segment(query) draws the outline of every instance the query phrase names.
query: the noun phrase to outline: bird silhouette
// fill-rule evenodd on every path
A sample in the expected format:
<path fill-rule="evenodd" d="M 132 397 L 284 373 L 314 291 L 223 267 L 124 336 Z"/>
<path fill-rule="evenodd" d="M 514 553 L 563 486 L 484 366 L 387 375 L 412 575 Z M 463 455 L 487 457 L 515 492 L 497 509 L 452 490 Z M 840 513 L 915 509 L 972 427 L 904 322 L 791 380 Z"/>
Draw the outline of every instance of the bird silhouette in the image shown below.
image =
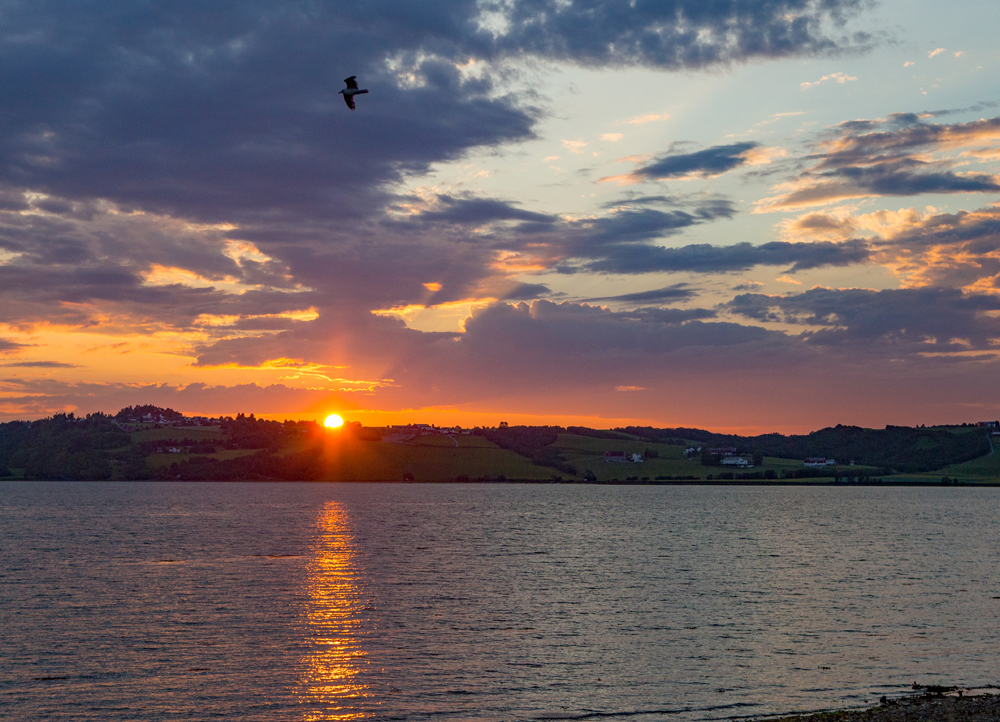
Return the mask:
<path fill-rule="evenodd" d="M 354 97 L 355 95 L 368 93 L 368 89 L 359 89 L 356 76 L 350 76 L 343 81 L 347 84 L 347 88 L 341 90 L 338 94 L 343 94 L 346 104 L 351 110 L 355 110 L 356 107 Z"/>

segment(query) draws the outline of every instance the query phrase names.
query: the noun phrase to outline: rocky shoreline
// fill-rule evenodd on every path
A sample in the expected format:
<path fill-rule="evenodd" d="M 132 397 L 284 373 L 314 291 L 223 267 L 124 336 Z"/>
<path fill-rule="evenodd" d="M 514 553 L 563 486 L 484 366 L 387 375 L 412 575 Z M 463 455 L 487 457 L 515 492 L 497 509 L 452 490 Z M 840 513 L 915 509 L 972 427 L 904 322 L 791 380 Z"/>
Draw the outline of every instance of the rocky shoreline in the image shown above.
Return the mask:
<path fill-rule="evenodd" d="M 883 702 L 876 706 L 864 709 L 827 712 L 766 718 L 770 722 L 1000 722 L 1000 696 L 992 694 L 964 695 L 944 695 L 925 695 L 889 700 L 883 698 Z"/>

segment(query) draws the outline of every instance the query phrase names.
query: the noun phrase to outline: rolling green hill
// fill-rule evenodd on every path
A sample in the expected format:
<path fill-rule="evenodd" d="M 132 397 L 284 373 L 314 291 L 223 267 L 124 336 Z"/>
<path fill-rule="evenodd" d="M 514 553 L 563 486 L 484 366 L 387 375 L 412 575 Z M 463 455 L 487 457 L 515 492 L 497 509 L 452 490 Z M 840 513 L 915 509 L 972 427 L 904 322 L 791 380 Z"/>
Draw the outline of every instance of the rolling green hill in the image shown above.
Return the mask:
<path fill-rule="evenodd" d="M 959 427 L 863 429 L 837 426 L 802 436 L 767 435 L 758 437 L 721 436 L 693 429 L 650 429 L 643 426 L 604 432 L 581 428 L 505 426 L 475 429 L 472 435 L 438 433 L 435 429 L 372 429 L 352 423 L 339 430 L 327 430 L 312 422 L 278 422 L 255 419 L 253 415 L 196 422 L 170 410 L 145 406 L 125 409 L 114 417 L 97 413 L 81 419 L 67 413 L 36 421 L 0 424 L 0 476 L 33 479 L 124 479 L 378 481 L 388 480 L 451 481 L 492 480 L 626 482 L 796 480 L 804 477 L 861 483 L 877 477 L 886 481 L 934 483 L 945 477 L 964 483 L 1000 483 L 1000 452 L 990 453 L 989 437 L 983 428 Z M 749 470 L 719 465 L 721 457 L 703 453 L 685 454 L 686 444 L 697 443 L 699 435 L 711 443 L 736 447 L 739 455 L 758 458 Z M 839 465 L 815 470 L 803 468 L 802 457 L 835 452 Z M 643 463 L 606 462 L 605 452 L 640 454 Z M 894 463 L 893 467 L 844 463 L 856 457 Z"/>

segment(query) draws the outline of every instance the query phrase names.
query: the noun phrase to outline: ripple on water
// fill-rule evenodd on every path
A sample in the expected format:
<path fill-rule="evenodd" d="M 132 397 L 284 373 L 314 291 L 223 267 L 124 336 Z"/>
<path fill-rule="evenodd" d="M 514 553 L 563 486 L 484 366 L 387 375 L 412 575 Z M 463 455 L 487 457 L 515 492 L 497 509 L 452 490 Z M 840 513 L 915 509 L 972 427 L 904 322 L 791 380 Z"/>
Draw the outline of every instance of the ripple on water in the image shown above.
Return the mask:
<path fill-rule="evenodd" d="M 977 686 L 1000 682 L 995 651 L 1000 641 L 1000 542 L 993 512 L 1000 490 L 939 488 L 591 487 L 587 486 L 270 484 L 1 484 L 0 496 L 0 719 L 297 719 L 508 720 L 577 719 L 694 720 L 862 705 L 908 689 L 912 681 Z"/>

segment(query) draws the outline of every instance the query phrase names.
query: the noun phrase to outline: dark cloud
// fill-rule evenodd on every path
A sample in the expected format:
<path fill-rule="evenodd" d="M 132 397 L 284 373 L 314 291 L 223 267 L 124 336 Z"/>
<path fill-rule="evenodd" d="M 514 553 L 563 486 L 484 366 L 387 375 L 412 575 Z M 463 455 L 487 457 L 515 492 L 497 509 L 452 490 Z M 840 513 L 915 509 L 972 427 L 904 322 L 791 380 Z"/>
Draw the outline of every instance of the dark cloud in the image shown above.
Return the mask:
<path fill-rule="evenodd" d="M 867 242 L 872 261 L 892 268 L 911 285 L 962 288 L 978 287 L 984 290 L 997 287 L 1000 279 L 1000 208 L 994 205 L 971 211 L 959 211 L 955 213 L 922 213 L 914 209 L 906 209 L 897 213 L 875 212 L 863 221 L 848 215 L 833 215 L 815 212 L 801 216 L 788 225 L 788 230 L 810 236 L 847 237 L 875 227 L 882 229 L 882 234 L 869 238 Z"/>
<path fill-rule="evenodd" d="M 21 362 L 16 362 L 0 364 L 0 366 L 8 367 L 31 368 L 77 368 L 80 366 L 76 364 L 50 361 L 25 361 Z"/>
<path fill-rule="evenodd" d="M 21 344 L 4 338 L 0 338 L 0 353 L 4 353 L 24 348 L 24 344 Z"/>
<path fill-rule="evenodd" d="M 799 243 L 787 242 L 771 242 L 759 245 L 740 243 L 729 246 L 716 246 L 708 244 L 694 244 L 678 248 L 668 248 L 646 244 L 619 244 L 603 249 L 603 257 L 585 263 L 588 270 L 603 272 L 624 273 L 689 271 L 702 273 L 725 272 L 747 270 L 758 265 L 788 265 L 790 272 L 825 266 L 843 266 L 867 262 L 871 255 L 864 241 L 856 239 L 840 243 L 826 242 Z"/>
<path fill-rule="evenodd" d="M 480 6 L 497 14 L 495 26 L 501 32 L 494 41 L 495 48 L 594 65 L 629 64 L 669 68 L 695 67 L 755 57 L 773 57 L 834 50 L 840 41 L 823 36 L 822 29 L 827 18 L 839 25 L 847 15 L 857 12 L 864 4 L 854 0 L 789 0 L 770 2 L 764 0 L 736 3 L 706 3 L 689 0 L 666 4 L 621 0 L 569 4 L 551 0 L 524 1 L 508 3 L 485 3 Z M 860 35 L 855 42 L 868 43 L 870 38 Z"/>
<path fill-rule="evenodd" d="M 931 246 L 945 245 L 954 247 L 953 253 L 965 252 L 974 255 L 985 255 L 995 251 L 1000 247 L 1000 207 L 990 206 L 973 212 L 965 211 L 950 213 L 935 214 L 893 236 L 891 242 L 896 245 L 912 249 Z"/>
<path fill-rule="evenodd" d="M 416 216 L 416 220 L 425 223 L 433 223 L 438 222 L 476 225 L 500 221 L 522 221 L 540 224 L 549 224 L 556 221 L 556 216 L 518 209 L 514 203 L 489 198 L 457 197 L 439 194 L 436 198 L 442 209 L 425 211 Z"/>
<path fill-rule="evenodd" d="M 749 0 L 739 3 L 522 0 L 498 3 L 463 0 L 437 4 L 285 2 L 201 3 L 179 0 L 153 4 L 85 1 L 6 4 L 0 34 L 0 250 L 0 322 L 48 322 L 138 334 L 166 328 L 204 332 L 197 366 L 248 365 L 290 357 L 339 366 L 354 379 L 448 381 L 477 367 L 523 377 L 542 356 L 542 375 L 558 376 L 568 354 L 579 374 L 597 379 L 607 365 L 637 373 L 642 365 L 690 353 L 714 356 L 788 346 L 786 336 L 755 327 L 713 322 L 714 310 L 641 308 L 622 313 L 571 304 L 499 304 L 470 318 L 466 333 L 422 333 L 372 311 L 485 297 L 518 300 L 552 295 L 547 286 L 516 281 L 525 268 L 627 273 L 734 270 L 765 264 L 803 268 L 864 262 L 867 250 L 860 243 L 660 247 L 654 243 L 698 225 L 734 217 L 735 205 L 727 199 L 642 196 L 624 200 L 604 217 L 573 220 L 525 209 L 508 200 L 450 193 L 431 198 L 409 217 L 400 210 L 416 199 L 397 196 L 402 182 L 470 152 L 532 139 L 542 113 L 529 89 L 502 76 L 524 59 L 611 67 L 697 68 L 752 59 L 835 52 L 859 41 L 842 39 L 842 20 L 860 11 L 863 0 Z M 51 394 L 51 404 L 79 404 L 90 392 L 105 400 L 107 410 L 142 401 L 194 410 L 287 407 L 289 398 L 312 402 L 323 394 L 244 388 L 107 387 L 26 387 L 21 404 L 34 393 Z M 755 144 L 739 143 L 664 156 L 637 169 L 643 178 L 722 173 L 742 166 Z M 352 114 L 335 92 L 355 73 L 370 90 Z M 620 296 L 622 304 L 654 304 L 678 297 L 676 288 Z M 478 74 L 459 70 L 470 58 L 486 61 Z M 315 308 L 316 319 L 303 322 L 289 312 Z M 0 339 L 0 351 L 21 347 Z"/>
<path fill-rule="evenodd" d="M 1000 101 L 981 101 L 970 106 L 962 108 L 948 109 L 928 111 L 924 111 L 919 114 L 907 114 L 912 115 L 918 118 L 921 116 L 942 117 L 950 115 L 961 114 L 971 112 L 980 112 L 984 110 L 993 109 L 1000 107 Z"/>
<path fill-rule="evenodd" d="M 648 205 L 686 205 L 685 201 L 682 197 L 678 196 L 652 195 L 628 195 L 624 198 L 619 200 L 604 202 L 603 208 L 617 208 L 625 206 Z"/>
<path fill-rule="evenodd" d="M 661 301 L 672 301 L 688 299 L 696 296 L 698 293 L 686 287 L 686 284 L 681 283 L 659 289 L 613 296 L 584 299 L 589 302 L 614 301 L 628 303 L 647 303 Z"/>
<path fill-rule="evenodd" d="M 6 393 L 0 400 L 0 418 L 38 418 L 71 409 L 80 414 L 97 412 L 114 413 L 126 406 L 149 404 L 171 408 L 189 414 L 232 415 L 242 413 L 298 415 L 319 408 L 349 409 L 356 407 L 354 403 L 340 395 L 323 390 L 293 388 L 282 384 L 262 386 L 254 383 L 229 386 L 215 386 L 198 383 L 181 386 L 165 384 L 72 383 L 51 379 L 8 379 L 3 381 Z"/>
<path fill-rule="evenodd" d="M 927 153 L 939 150 L 974 146 L 993 141 L 1000 135 L 1000 117 L 964 123 L 944 124 L 924 123 L 921 117 L 911 113 L 895 113 L 885 121 L 861 120 L 842 123 L 820 144 L 819 152 L 810 158 L 815 163 L 797 177 L 794 189 L 768 200 L 766 210 L 818 204 L 854 197 L 997 192 L 1000 186 L 995 176 L 984 172 L 957 172 L 952 169 L 959 163 L 948 160 L 926 160 Z"/>
<path fill-rule="evenodd" d="M 832 200 L 869 195 L 888 196 L 909 196 L 936 193 L 942 194 L 992 192 L 1000 191 L 1000 185 L 992 175 L 981 173 L 959 175 L 951 171 L 926 172 L 935 165 L 913 159 L 902 159 L 894 161 L 878 163 L 869 167 L 845 167 L 826 172 L 810 174 L 810 186 L 786 194 L 781 201 L 782 206 L 795 206 L 826 202 Z"/>
<path fill-rule="evenodd" d="M 513 288 L 503 294 L 500 300 L 507 301 L 515 301 L 532 300 L 544 296 L 550 296 L 551 292 L 549 288 L 543 284 L 519 283 Z"/>
<path fill-rule="evenodd" d="M 5 101 L 0 166 L 7 181 L 67 199 L 102 198 L 186 217 L 246 222 L 279 214 L 344 215 L 351 202 L 377 200 L 381 186 L 477 147 L 531 138 L 535 112 L 498 93 L 489 74 L 466 79 L 455 66 L 471 57 L 499 61 L 530 56 L 590 65 L 641 65 L 671 69 L 836 50 L 842 42 L 826 32 L 862 8 L 862 0 L 766 0 L 720 5 L 684 0 L 666 6 L 610 0 L 582 5 L 533 0 L 494 4 L 465 0 L 405 9 L 395 3 L 367 3 L 362 6 L 307 1 L 201 4 L 180 0 L 155 7 L 118 2 L 8 4 L 0 37 L 0 89 Z M 357 113 L 347 112 L 336 93 L 343 77 L 356 73 L 371 91 Z"/>
<path fill-rule="evenodd" d="M 261 339 L 224 339 L 200 349 L 198 366 L 234 365 L 254 366 L 267 359 L 284 357 L 336 366 L 349 359 L 349 367 L 335 372 L 346 377 L 386 382 L 376 392 L 382 403 L 433 404 L 495 396 L 502 383 L 511 383 L 510 390 L 565 388 L 580 380 L 597 384 L 617 374 L 649 373 L 669 362 L 692 369 L 704 366 L 706 354 L 714 358 L 710 363 L 724 364 L 723 359 L 739 356 L 750 365 L 779 349 L 797 345 L 783 334 L 754 326 L 709 321 L 715 314 L 714 310 L 642 308 L 624 313 L 586 304 L 537 300 L 530 303 L 498 303 L 475 311 L 464 323 L 465 333 L 422 333 L 408 329 L 396 319 L 371 316 L 367 319 L 324 316 L 297 329 Z"/>
<path fill-rule="evenodd" d="M 819 330 L 805 333 L 803 338 L 813 345 L 851 347 L 862 353 L 869 353 L 872 344 L 912 353 L 935 352 L 955 352 L 993 349 L 1000 336 L 1000 320 L 994 312 L 1000 311 L 1000 296 L 967 294 L 957 289 L 927 288 L 885 290 L 813 288 L 805 293 L 785 296 L 769 296 L 761 294 L 744 294 L 736 297 L 725 307 L 732 312 L 759 321 L 774 321 L 824 327 Z"/>
<path fill-rule="evenodd" d="M 621 317 L 630 319 L 667 324 L 680 324 L 688 321 L 709 319 L 717 316 L 716 310 L 697 308 L 690 309 L 660 308 L 650 308 L 646 307 L 619 313 Z"/>
<path fill-rule="evenodd" d="M 746 154 L 760 145 L 755 142 L 742 142 L 728 145 L 715 146 L 699 151 L 680 154 L 668 154 L 638 167 L 623 177 L 632 183 L 644 180 L 663 180 L 693 175 L 710 176 L 719 175 L 748 163 Z"/>
<path fill-rule="evenodd" d="M 200 313 L 253 316 L 336 302 L 368 310 L 428 301 L 426 284 L 442 284 L 430 302 L 443 303 L 511 284 L 495 267 L 497 241 L 476 245 L 467 233 L 474 224 L 508 225 L 524 236 L 552 233 L 558 219 L 497 199 L 442 194 L 424 213 L 403 222 L 394 212 L 396 183 L 475 149 L 532 139 L 540 111 L 530 105 L 532 93 L 507 94 L 497 80 L 513 61 L 532 57 L 589 65 L 691 68 L 750 59 L 836 51 L 845 42 L 830 34 L 863 6 L 860 0 L 755 0 L 735 6 L 681 0 L 668 6 L 607 0 L 582 6 L 524 0 L 494 5 L 471 0 L 410 7 L 375 2 L 357 6 L 300 0 L 209 5 L 180 0 L 154 5 L 85 0 L 71 4 L 7 4 L 0 36 L 0 92 L 5 100 L 0 132 L 0 248 L 18 257 L 4 264 L 5 317 L 46 318 L 84 325 L 118 303 L 117 316 L 188 327 Z M 731 213 L 720 200 L 718 208 L 630 216 L 568 229 L 589 243 L 657 237 Z M 353 73 L 371 90 L 355 113 L 348 111 L 335 91 Z M 199 289 L 148 280 L 161 267 L 197 275 Z M 259 253 L 236 256 L 226 250 L 229 240 L 252 242 Z M 472 58 L 485 61 L 483 72 L 466 76 L 458 67 Z M 258 289 L 255 296 L 222 289 L 234 283 Z M 184 227 L 187 221 L 218 226 Z"/>

